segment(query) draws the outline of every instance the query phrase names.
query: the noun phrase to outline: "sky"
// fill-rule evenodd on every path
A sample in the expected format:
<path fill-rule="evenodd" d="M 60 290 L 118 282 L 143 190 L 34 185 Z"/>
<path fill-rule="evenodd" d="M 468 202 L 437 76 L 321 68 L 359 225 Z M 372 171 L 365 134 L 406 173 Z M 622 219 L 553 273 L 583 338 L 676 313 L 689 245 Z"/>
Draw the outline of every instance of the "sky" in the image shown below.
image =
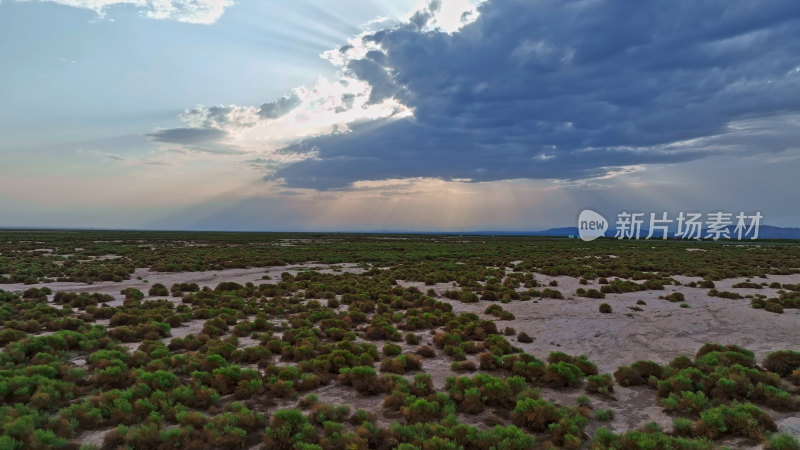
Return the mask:
<path fill-rule="evenodd" d="M 760 212 L 770 226 L 800 226 L 800 207 L 795 199 L 800 171 L 800 3 L 795 0 L 641 0 L 403 0 L 322 2 L 315 0 L 0 0 L 0 226 L 305 231 L 418 231 L 535 230 L 574 225 L 581 210 L 592 209 L 611 217 L 621 212 Z"/>

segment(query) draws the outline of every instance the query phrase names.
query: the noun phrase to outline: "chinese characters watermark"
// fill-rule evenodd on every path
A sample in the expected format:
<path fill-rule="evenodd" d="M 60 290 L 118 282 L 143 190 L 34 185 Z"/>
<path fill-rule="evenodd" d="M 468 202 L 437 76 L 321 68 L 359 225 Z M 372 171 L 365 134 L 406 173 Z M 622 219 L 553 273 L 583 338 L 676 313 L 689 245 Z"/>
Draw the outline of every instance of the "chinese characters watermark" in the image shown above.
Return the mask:
<path fill-rule="evenodd" d="M 678 213 L 677 217 L 671 218 L 666 211 L 659 214 L 649 212 L 649 219 L 645 213 L 637 212 L 632 213 L 622 212 L 617 215 L 614 237 L 618 239 L 667 239 L 671 236 L 682 239 L 710 239 L 715 241 L 721 239 L 754 240 L 758 238 L 760 224 L 763 217 L 759 211 L 751 215 L 741 212 L 735 216 L 731 213 L 718 211 L 706 214 L 705 219 L 701 213 Z M 607 220 L 600 214 L 590 210 L 583 210 L 580 215 L 578 221 L 578 231 L 581 238 L 585 241 L 590 241 L 605 235 L 609 225 Z"/>

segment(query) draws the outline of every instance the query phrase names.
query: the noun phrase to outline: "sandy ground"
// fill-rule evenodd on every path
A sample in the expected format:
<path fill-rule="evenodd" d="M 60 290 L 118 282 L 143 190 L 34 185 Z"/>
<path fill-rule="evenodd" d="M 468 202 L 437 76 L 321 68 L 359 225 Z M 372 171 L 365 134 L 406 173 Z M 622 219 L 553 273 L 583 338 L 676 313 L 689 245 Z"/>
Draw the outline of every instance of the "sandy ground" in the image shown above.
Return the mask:
<path fill-rule="evenodd" d="M 90 445 L 95 446 L 101 449 L 105 436 L 116 427 L 110 427 L 97 430 L 91 430 L 80 433 L 73 441 L 80 443 L 80 445 Z"/>
<path fill-rule="evenodd" d="M 749 299 L 734 300 L 707 296 L 709 289 L 667 285 L 663 291 L 652 290 L 619 294 L 606 294 L 605 299 L 592 299 L 576 296 L 575 292 L 579 287 L 600 289 L 596 281 L 581 286 L 578 279 L 566 276 L 552 277 L 536 273 L 536 280 L 546 285 L 554 279 L 559 283 L 557 287 L 565 296 L 565 300 L 545 299 L 512 302 L 500 305 L 515 315 L 515 320 L 497 321 L 499 330 L 509 326 L 534 338 L 534 343 L 515 343 L 528 353 L 544 356 L 553 351 L 587 355 L 603 372 L 613 372 L 620 365 L 625 365 L 639 359 L 649 359 L 665 364 L 678 355 L 692 355 L 706 342 L 741 345 L 754 351 L 759 360 L 777 349 L 797 349 L 800 338 L 800 309 L 786 309 L 782 315 L 751 308 Z M 735 284 L 749 279 L 743 278 L 716 281 L 716 290 L 737 292 L 742 295 L 761 294 L 771 297 L 777 296 L 777 289 L 731 288 Z M 490 319 L 497 319 L 482 313 L 491 302 L 463 303 L 443 297 L 439 300 L 450 302 L 456 312 L 471 312 Z M 398 281 L 404 287 L 415 286 L 423 292 L 433 288 L 440 296 L 446 289 L 454 289 L 450 283 L 441 283 L 431 286 L 418 282 Z M 754 282 L 799 283 L 800 274 L 771 276 L 750 280 Z M 676 291 L 684 293 L 689 309 L 658 298 Z M 597 307 L 604 302 L 612 305 L 612 314 L 600 314 Z M 701 278 L 673 277 L 684 284 Z M 644 300 L 647 305 L 637 305 L 637 300 Z M 631 309 L 637 306 L 641 311 Z"/>

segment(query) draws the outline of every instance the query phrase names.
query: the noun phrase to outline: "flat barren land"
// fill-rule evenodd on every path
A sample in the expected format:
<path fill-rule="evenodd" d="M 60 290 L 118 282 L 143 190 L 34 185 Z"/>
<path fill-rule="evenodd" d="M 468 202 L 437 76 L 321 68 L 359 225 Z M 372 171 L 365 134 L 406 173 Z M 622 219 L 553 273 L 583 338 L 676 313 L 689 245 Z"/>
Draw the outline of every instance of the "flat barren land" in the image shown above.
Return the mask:
<path fill-rule="evenodd" d="M 0 448 L 171 448 L 436 449 L 619 448 L 795 448 L 800 429 L 800 244 L 789 242 L 718 243 L 548 239 L 527 237 L 9 231 L 0 233 L 0 424 Z"/>

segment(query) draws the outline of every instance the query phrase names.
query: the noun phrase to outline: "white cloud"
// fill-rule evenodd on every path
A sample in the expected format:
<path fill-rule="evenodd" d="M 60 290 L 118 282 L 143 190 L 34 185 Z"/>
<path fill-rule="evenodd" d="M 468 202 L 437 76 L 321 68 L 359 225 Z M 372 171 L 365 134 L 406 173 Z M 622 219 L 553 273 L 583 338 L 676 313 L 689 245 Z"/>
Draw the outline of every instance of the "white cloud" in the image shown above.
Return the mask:
<path fill-rule="evenodd" d="M 421 0 L 418 4 L 414 12 L 407 17 L 404 21 L 415 23 L 425 31 L 436 30 L 448 33 L 453 33 L 458 31 L 464 26 L 476 20 L 478 16 L 478 12 L 477 7 L 486 0 Z"/>
<path fill-rule="evenodd" d="M 271 173 L 280 166 L 315 157 L 315 149 L 309 148 L 302 152 L 282 152 L 281 149 L 304 138 L 350 132 L 350 124 L 381 119 L 398 119 L 411 116 L 414 112 L 391 97 L 379 103 L 369 103 L 371 87 L 367 82 L 345 76 L 335 80 L 320 77 L 312 88 L 302 87 L 294 89 L 290 96 L 283 98 L 292 107 L 277 114 L 264 115 L 265 105 L 274 105 L 274 102 L 258 106 L 244 106 L 234 105 L 208 106 L 200 105 L 184 111 L 179 117 L 187 128 L 157 131 L 150 136 L 159 135 L 157 140 L 172 150 L 205 148 L 205 143 L 184 137 L 185 131 L 216 132 L 210 139 L 215 146 L 244 154 L 259 161 L 258 167 L 265 173 Z"/>
<path fill-rule="evenodd" d="M 189 23 L 202 24 L 211 24 L 217 21 L 222 15 L 225 9 L 233 4 L 233 0 L 39 0 L 77 8 L 88 9 L 95 12 L 101 17 L 105 17 L 107 7 L 122 5 L 131 5 L 141 10 L 146 17 L 156 19 L 166 19 Z M 16 0 L 20 1 L 33 1 L 31 0 Z"/>

